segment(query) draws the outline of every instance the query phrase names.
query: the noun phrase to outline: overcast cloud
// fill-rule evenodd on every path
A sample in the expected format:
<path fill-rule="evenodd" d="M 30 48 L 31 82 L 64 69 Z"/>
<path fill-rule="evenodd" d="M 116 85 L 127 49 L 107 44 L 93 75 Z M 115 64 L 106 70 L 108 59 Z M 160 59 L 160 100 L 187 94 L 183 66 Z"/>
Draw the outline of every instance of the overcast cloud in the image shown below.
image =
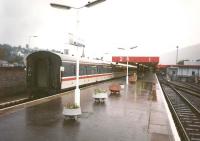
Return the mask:
<path fill-rule="evenodd" d="M 86 44 L 86 55 L 101 56 L 106 52 L 109 52 L 115 55 L 122 55 L 128 53 L 117 50 L 118 47 L 123 47 L 127 48 L 136 45 L 140 47 L 130 52 L 129 50 L 129 55 L 158 55 L 161 53 L 176 49 L 177 44 L 180 48 L 199 43 L 200 31 L 200 0 L 116 0 L 106 0 L 108 1 L 91 8 L 85 8 L 80 11 L 80 15 L 79 34 Z M 31 46 L 46 49 L 57 49 L 61 50 L 65 48 L 70 48 L 72 51 L 71 47 L 66 44 L 68 41 L 68 33 L 75 33 L 77 28 L 76 25 L 76 10 L 61 10 L 50 7 L 50 2 L 69 4 L 74 6 L 81 5 L 88 1 L 81 1 L 81 3 L 77 3 L 78 0 L 55 0 L 0 0 L 0 44 L 5 43 L 13 45 L 20 45 L 25 46 L 28 42 L 28 36 L 37 34 L 38 38 L 31 38 Z"/>

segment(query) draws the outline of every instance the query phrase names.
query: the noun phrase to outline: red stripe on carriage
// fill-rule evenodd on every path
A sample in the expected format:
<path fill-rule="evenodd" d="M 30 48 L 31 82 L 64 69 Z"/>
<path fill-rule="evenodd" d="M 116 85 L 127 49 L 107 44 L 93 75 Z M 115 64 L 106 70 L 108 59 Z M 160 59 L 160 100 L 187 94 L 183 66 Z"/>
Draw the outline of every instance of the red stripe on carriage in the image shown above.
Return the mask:
<path fill-rule="evenodd" d="M 108 76 L 113 74 L 99 74 L 101 75 L 97 75 L 83 76 L 79 76 L 79 79 L 91 78 L 95 77 Z M 71 77 L 67 78 L 62 78 L 62 81 L 65 81 L 76 80 L 76 77 Z"/>

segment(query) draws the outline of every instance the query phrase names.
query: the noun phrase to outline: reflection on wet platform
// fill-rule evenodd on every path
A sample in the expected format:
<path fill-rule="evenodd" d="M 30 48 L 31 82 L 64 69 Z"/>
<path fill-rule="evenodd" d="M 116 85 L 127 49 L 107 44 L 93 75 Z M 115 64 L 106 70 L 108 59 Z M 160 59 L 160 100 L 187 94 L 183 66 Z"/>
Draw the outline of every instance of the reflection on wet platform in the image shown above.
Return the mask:
<path fill-rule="evenodd" d="M 14 141 L 18 140 L 23 141 L 29 140 L 30 141 L 46 141 L 44 140 L 53 141 L 57 140 L 60 141 L 68 140 L 73 141 L 103 141 L 101 140 L 110 141 L 121 141 L 119 140 L 128 141 L 144 141 L 155 140 L 158 135 L 159 139 L 168 141 L 171 137 L 169 129 L 168 119 L 166 117 L 166 113 L 160 97 L 158 96 L 157 101 L 152 101 L 149 97 L 152 87 L 152 82 L 143 81 L 138 81 L 127 86 L 125 84 L 125 79 L 118 79 L 91 86 L 81 89 L 81 106 L 82 114 L 78 120 L 65 120 L 62 114 L 63 106 L 67 103 L 74 101 L 74 92 L 67 93 L 48 102 L 45 102 L 34 106 L 26 107 L 25 108 L 8 115 L 2 115 L 0 118 L 0 140 L 5 140 Z M 113 83 L 124 84 L 124 88 L 121 89 L 119 95 L 112 94 L 106 99 L 105 103 L 95 103 L 92 95 L 95 89 L 100 88 L 107 90 L 109 93 L 109 86 Z"/>

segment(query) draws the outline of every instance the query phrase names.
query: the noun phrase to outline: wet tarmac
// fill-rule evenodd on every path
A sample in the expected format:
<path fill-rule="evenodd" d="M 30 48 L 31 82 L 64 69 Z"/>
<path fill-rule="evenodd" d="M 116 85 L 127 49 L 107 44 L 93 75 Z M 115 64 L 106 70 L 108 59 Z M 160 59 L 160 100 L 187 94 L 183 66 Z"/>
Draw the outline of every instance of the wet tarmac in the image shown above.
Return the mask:
<path fill-rule="evenodd" d="M 81 104 L 82 116 L 77 120 L 64 120 L 62 113 L 63 107 L 66 103 L 70 103 L 74 100 L 73 96 L 74 92 L 68 93 L 47 102 L 41 103 L 37 105 L 26 107 L 8 114 L 0 114 L 0 141 L 168 141 L 173 140 L 171 134 L 165 110 L 160 97 L 157 95 L 157 101 L 152 101 L 150 97 L 149 84 L 139 81 L 133 84 L 129 84 L 129 86 L 122 89 L 120 95 L 110 95 L 104 103 L 95 103 L 92 94 L 94 93 L 94 89 L 101 88 L 108 91 L 109 86 L 113 83 L 125 84 L 125 78 L 106 82 L 81 89 Z"/>

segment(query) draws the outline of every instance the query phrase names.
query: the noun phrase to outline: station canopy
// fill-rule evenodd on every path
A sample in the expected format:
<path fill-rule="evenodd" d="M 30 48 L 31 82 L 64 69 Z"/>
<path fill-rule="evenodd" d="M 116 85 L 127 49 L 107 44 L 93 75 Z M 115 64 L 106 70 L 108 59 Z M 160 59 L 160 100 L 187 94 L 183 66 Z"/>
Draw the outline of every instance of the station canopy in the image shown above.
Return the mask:
<path fill-rule="evenodd" d="M 128 56 L 113 56 L 112 58 L 112 62 L 121 63 L 126 63 L 128 60 L 129 64 L 134 64 L 132 65 L 137 64 L 142 64 L 148 66 L 152 66 L 154 67 L 158 65 L 159 61 L 159 57 L 155 56 L 150 56 L 152 57 L 148 56 L 144 56 L 146 57 L 141 56 L 137 57 L 139 56 L 135 57 L 131 56 L 126 57 Z"/>

